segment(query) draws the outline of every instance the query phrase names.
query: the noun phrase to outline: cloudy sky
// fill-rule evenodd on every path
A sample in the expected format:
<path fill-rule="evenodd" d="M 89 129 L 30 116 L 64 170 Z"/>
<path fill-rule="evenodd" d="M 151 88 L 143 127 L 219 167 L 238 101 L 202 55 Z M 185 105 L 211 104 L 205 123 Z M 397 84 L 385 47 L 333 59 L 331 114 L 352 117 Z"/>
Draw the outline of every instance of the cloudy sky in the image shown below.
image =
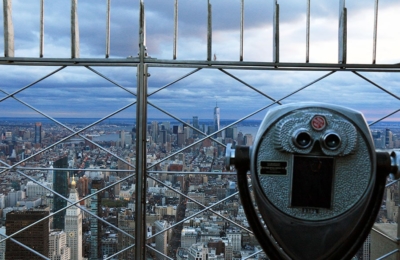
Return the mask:
<path fill-rule="evenodd" d="M 53 117 L 102 117 L 136 101 L 131 93 L 112 84 L 85 67 L 68 67 L 14 96 Z M 271 103 L 266 97 L 250 89 L 221 71 L 212 69 L 203 69 L 149 97 L 151 103 L 181 118 L 191 118 L 196 115 L 201 119 L 213 118 L 213 108 L 217 103 L 221 110 L 221 119 L 238 119 Z M 375 120 L 400 108 L 399 100 L 383 92 L 352 72 L 335 73 L 287 99 L 281 103 L 308 101 L 318 101 L 339 104 L 362 111 L 368 120 Z M 310 63 L 338 63 L 338 33 L 339 1 L 323 0 L 311 0 Z M 255 61 L 272 62 L 272 34 L 273 0 L 245 0 L 244 29 L 244 61 Z M 179 0 L 179 32 L 177 60 L 207 60 L 207 0 Z M 240 47 L 240 0 L 210 0 L 213 12 L 213 39 L 212 50 L 218 61 L 239 61 Z M 306 44 L 306 0 L 280 0 L 280 62 L 305 62 Z M 110 59 L 125 59 L 138 54 L 138 28 L 139 0 L 111 0 L 111 40 Z M 348 15 L 348 63 L 372 63 L 372 54 L 374 11 L 374 0 L 361 1 L 347 0 L 346 4 Z M 174 0 L 144 0 L 146 11 L 148 53 L 153 59 L 173 59 L 173 32 Z M 228 70 L 226 71 L 274 99 L 279 99 L 321 77 L 329 72 L 311 72 Z M 106 18 L 106 0 L 79 0 L 78 6 L 80 38 L 80 58 L 105 58 Z M 69 0 L 46 0 L 45 5 L 45 31 L 44 58 L 70 58 L 70 12 L 71 4 Z M 40 0 L 13 0 L 13 20 L 15 35 L 15 57 L 39 57 L 39 26 Z M 377 57 L 378 64 L 391 64 L 400 62 L 400 23 L 400 1 L 384 0 L 379 2 Z M 25 86 L 58 69 L 54 67 L 3 66 L 1 67 L 0 98 Z M 136 67 L 92 67 L 130 91 L 136 92 Z M 149 89 L 150 93 L 194 70 L 185 68 L 150 68 Z M 12 117 L 41 116 L 14 99 L 8 98 L 0 103 L 1 116 Z M 400 75 L 394 73 L 366 73 L 361 74 L 399 96 Z M 114 117 L 135 117 L 135 107 L 132 106 Z M 149 117 L 169 117 L 149 106 Z M 252 117 L 257 120 L 263 118 L 265 111 Z M 400 115 L 394 114 L 389 120 L 398 120 Z M 4 42 L 0 39 L 0 48 L 4 49 Z M 0 38 L 4 29 L 0 27 Z"/>

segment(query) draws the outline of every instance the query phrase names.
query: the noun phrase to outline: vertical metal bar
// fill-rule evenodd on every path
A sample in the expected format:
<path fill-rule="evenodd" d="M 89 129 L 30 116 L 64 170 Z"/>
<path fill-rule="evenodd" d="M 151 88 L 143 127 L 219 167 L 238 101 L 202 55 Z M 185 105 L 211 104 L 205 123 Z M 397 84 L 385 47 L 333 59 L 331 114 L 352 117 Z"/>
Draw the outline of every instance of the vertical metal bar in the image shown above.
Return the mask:
<path fill-rule="evenodd" d="M 4 56 L 7 57 L 14 57 L 14 29 L 12 19 L 12 0 L 3 0 L 3 13 L 4 33 Z"/>
<path fill-rule="evenodd" d="M 207 61 L 211 61 L 212 51 L 212 7 L 210 3 L 210 0 L 208 0 L 208 18 L 207 35 Z"/>
<path fill-rule="evenodd" d="M 71 58 L 79 58 L 80 49 L 79 48 L 79 29 L 78 18 L 78 14 L 77 10 L 78 0 L 71 0 Z"/>
<path fill-rule="evenodd" d="M 40 46 L 39 55 L 41 59 L 43 57 L 44 49 L 44 0 L 41 0 L 40 5 Z"/>
<path fill-rule="evenodd" d="M 278 63 L 279 61 L 279 5 L 277 2 L 277 0 L 275 0 L 274 8 L 273 27 L 273 62 Z"/>
<path fill-rule="evenodd" d="M 145 248 L 146 244 L 146 182 L 147 175 L 146 170 L 146 139 L 147 117 L 147 66 L 145 63 L 146 52 L 145 41 L 146 28 L 145 27 L 145 13 L 143 0 L 140 0 L 139 31 L 139 58 L 140 62 L 137 68 L 137 96 L 136 119 L 136 133 L 137 137 L 136 142 L 136 187 L 135 194 L 136 198 L 135 209 L 136 218 L 135 225 L 135 259 L 146 259 L 146 252 Z"/>
<path fill-rule="evenodd" d="M 346 63 L 347 53 L 347 10 L 345 6 L 345 0 L 340 0 L 339 9 L 339 28 L 338 33 L 339 31 L 338 40 L 338 49 L 339 47 L 338 54 L 338 63 L 344 64 Z"/>
<path fill-rule="evenodd" d="M 173 51 L 173 59 L 176 60 L 177 56 L 177 46 L 178 28 L 178 0 L 175 0 L 174 9 L 174 34 Z"/>
<path fill-rule="evenodd" d="M 243 45 L 244 29 L 244 0 L 241 0 L 241 15 L 240 32 L 240 61 L 243 61 Z"/>
<path fill-rule="evenodd" d="M 307 0 L 307 10 L 306 27 L 306 63 L 309 63 L 309 57 L 310 39 L 310 0 Z"/>
<path fill-rule="evenodd" d="M 111 4 L 111 0 L 107 0 L 107 12 L 106 29 L 106 52 L 105 57 L 108 58 L 109 58 L 110 50 L 110 16 Z"/>
<path fill-rule="evenodd" d="M 378 4 L 379 0 L 375 0 L 374 23 L 373 41 L 373 51 L 372 64 L 376 64 L 376 56 L 377 38 L 377 32 L 378 14 Z"/>

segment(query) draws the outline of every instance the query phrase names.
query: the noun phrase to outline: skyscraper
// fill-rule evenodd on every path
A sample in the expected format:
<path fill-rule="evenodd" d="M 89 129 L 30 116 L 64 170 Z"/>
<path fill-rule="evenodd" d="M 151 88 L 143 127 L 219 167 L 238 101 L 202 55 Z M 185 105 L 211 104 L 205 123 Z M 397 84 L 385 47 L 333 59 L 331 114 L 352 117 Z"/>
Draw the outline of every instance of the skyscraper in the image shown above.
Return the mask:
<path fill-rule="evenodd" d="M 232 127 L 228 127 L 225 131 L 225 138 L 230 138 L 234 140 L 237 138 L 237 127 L 235 126 L 230 126 Z"/>
<path fill-rule="evenodd" d="M 220 128 L 220 109 L 217 105 L 216 103 L 216 107 L 214 109 L 214 131 L 218 131 Z"/>
<path fill-rule="evenodd" d="M 91 258 L 96 259 L 101 257 L 101 251 L 102 253 L 101 245 L 102 223 L 97 219 L 92 216 L 91 219 Z M 91 197 L 91 209 L 92 213 L 95 213 L 98 217 L 102 217 L 102 212 L 101 201 L 104 196 L 104 191 L 96 194 Z M 96 178 L 96 179 L 92 180 L 91 188 L 91 194 L 96 192 L 104 188 L 105 184 L 104 179 L 100 179 Z"/>
<path fill-rule="evenodd" d="M 393 144 L 393 134 L 391 130 L 387 128 L 385 130 L 385 148 L 388 149 L 392 149 L 394 145 Z"/>
<path fill-rule="evenodd" d="M 200 130 L 200 128 L 198 116 L 193 116 L 193 127 L 196 129 Z M 199 132 L 195 131 L 193 131 L 194 136 L 198 136 Z"/>
<path fill-rule="evenodd" d="M 35 125 L 35 139 L 34 143 L 41 143 L 42 139 L 41 141 L 41 133 L 42 123 L 40 122 L 36 122 Z"/>
<path fill-rule="evenodd" d="M 135 221 L 133 217 L 133 216 L 128 215 L 124 214 L 119 214 L 118 217 L 118 227 L 130 235 L 134 236 L 135 232 Z M 118 233 L 118 250 L 123 250 L 127 247 L 130 246 L 135 243 L 134 239 L 122 233 Z M 123 260 L 133 260 L 134 258 L 134 251 L 135 249 L 131 247 L 131 248 L 124 251 L 118 255 L 118 259 Z"/>
<path fill-rule="evenodd" d="M 52 260 L 67 260 L 71 259 L 70 256 L 70 247 L 67 246 L 67 235 L 64 231 L 60 230 L 54 230 L 50 233 L 49 240 L 49 258 Z"/>
<path fill-rule="evenodd" d="M 98 259 L 99 255 L 99 249 L 98 230 L 98 221 L 92 214 L 90 217 L 91 243 L 90 258 L 93 259 Z M 95 215 L 99 214 L 98 213 L 98 194 L 91 196 L 91 212 Z M 97 192 L 97 189 L 91 189 L 91 193 L 93 193 Z"/>
<path fill-rule="evenodd" d="M 152 121 L 151 124 L 151 134 L 153 142 L 157 142 L 158 138 L 158 130 L 159 132 L 158 126 L 158 122 L 156 121 Z"/>
<path fill-rule="evenodd" d="M 55 168 L 53 178 L 53 185 L 54 191 L 63 196 L 67 198 L 68 196 L 68 172 L 64 170 L 55 170 L 58 168 L 68 168 L 68 157 L 64 157 L 59 159 L 53 163 L 53 167 Z M 54 215 L 54 219 L 53 226 L 54 229 L 59 229 L 64 230 L 65 222 L 65 210 L 64 210 Z M 57 195 L 54 195 L 53 206 L 53 213 L 67 206 L 67 201 L 63 198 Z"/>
<path fill-rule="evenodd" d="M 24 244 L 30 248 L 47 257 L 49 254 L 49 219 L 44 217 L 49 215 L 49 211 L 43 211 L 29 210 L 27 211 L 12 211 L 6 214 L 6 235 L 8 236 L 33 223 L 34 223 L 43 218 L 45 219 L 31 227 L 13 236 L 13 238 Z M 5 259 L 27 259 L 31 260 L 38 259 L 43 259 L 43 258 L 24 248 L 10 240 L 6 240 L 6 250 Z"/>
<path fill-rule="evenodd" d="M 156 236 L 155 241 L 156 239 L 156 249 L 160 252 L 164 254 L 167 254 L 167 247 L 168 243 L 167 232 L 164 232 Z M 167 221 L 163 220 L 158 220 L 154 222 L 156 234 L 157 233 L 169 227 L 169 225 Z M 156 253 L 156 259 L 162 260 L 166 258 L 163 255 Z"/>
<path fill-rule="evenodd" d="M 67 234 L 67 243 L 70 248 L 71 252 L 71 260 L 78 260 L 82 259 L 82 214 L 79 207 L 73 206 L 66 209 L 65 224 L 65 231 Z M 69 198 L 70 202 L 75 202 L 79 200 L 78 194 L 76 190 L 76 183 L 74 177 L 71 183 L 71 188 Z M 72 205 L 69 201 L 67 205 Z"/>
<path fill-rule="evenodd" d="M 198 116 L 193 116 L 193 127 L 196 127 L 194 128 L 199 129 L 199 121 Z"/>
<path fill-rule="evenodd" d="M 120 146 L 123 147 L 125 147 L 125 131 L 123 130 L 122 129 L 119 133 Z"/>

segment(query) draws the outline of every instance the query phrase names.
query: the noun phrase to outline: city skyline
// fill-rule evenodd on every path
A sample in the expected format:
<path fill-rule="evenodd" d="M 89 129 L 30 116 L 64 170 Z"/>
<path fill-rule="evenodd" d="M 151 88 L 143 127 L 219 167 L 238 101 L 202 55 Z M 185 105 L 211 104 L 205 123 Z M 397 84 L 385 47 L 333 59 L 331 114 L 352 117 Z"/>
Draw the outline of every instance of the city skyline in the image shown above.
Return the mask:
<path fill-rule="evenodd" d="M 132 166 L 135 156 L 133 149 L 136 139 L 131 137 L 124 124 L 103 124 L 87 132 L 88 136 L 96 132 L 106 136 L 110 133 L 116 133 L 118 139 L 93 140 L 99 147 L 79 139 L 67 141 L 39 156 L 31 156 L 40 153 L 58 139 L 68 134 L 61 126 L 55 127 L 48 124 L 41 124 L 41 143 L 36 143 L 35 124 L 16 124 L 4 127 L 8 129 L 0 148 L 0 159 L 12 165 L 30 157 L 19 170 L 33 176 L 41 176 L 37 182 L 18 178 L 21 189 L 17 192 L 12 190 L 15 184 L 5 181 L 1 181 L 4 194 L 0 195 L 0 205 L 4 213 L 29 209 L 34 206 L 47 204 L 46 209 L 50 210 L 57 196 L 49 196 L 43 186 L 60 192 L 56 185 L 70 183 L 69 202 L 64 201 L 68 206 L 79 199 L 86 201 L 80 204 L 81 211 L 88 210 L 122 230 L 115 231 L 106 225 L 98 223 L 97 219 L 87 214 L 78 227 L 82 226 L 82 233 L 76 225 L 79 211 L 75 206 L 66 209 L 64 234 L 59 232 L 60 242 L 57 250 L 64 250 L 65 254 L 74 254 L 71 244 L 82 243 L 83 254 L 87 256 L 91 254 L 111 255 L 133 244 L 121 231 L 134 235 L 134 167 Z M 191 144 L 203 136 L 197 135 L 182 123 L 177 127 L 167 122 L 152 121 L 147 127 L 149 139 L 147 163 L 151 165 L 158 165 L 155 172 L 150 170 L 147 177 L 148 183 L 146 210 L 148 214 L 146 220 L 149 240 L 158 251 L 178 259 L 179 250 L 193 251 L 202 250 L 206 241 L 209 248 L 217 248 L 216 252 L 205 250 L 202 254 L 244 255 L 248 252 L 253 253 L 259 250 L 255 240 L 249 241 L 244 230 L 240 232 L 237 226 L 218 217 L 212 212 L 207 212 L 198 218 L 197 214 L 202 207 L 187 198 L 196 200 L 206 206 L 211 206 L 225 216 L 237 217 L 237 224 L 246 225 L 246 221 L 237 192 L 235 173 L 226 171 L 224 164 L 225 160 L 223 146 L 209 139 L 182 151 L 167 160 L 162 159 Z M 400 130 L 397 126 L 393 132 L 387 128 L 371 131 L 377 149 L 391 149 L 400 147 Z M 235 141 L 240 145 L 252 146 L 254 135 L 239 131 L 239 127 L 231 127 L 215 139 L 224 143 Z M 380 214 L 378 224 L 392 223 L 398 221 L 393 214 L 392 204 L 386 203 L 388 209 Z M 184 222 L 182 230 L 175 228 L 173 237 L 157 233 L 182 219 L 193 215 L 195 217 Z M 68 177 L 56 167 L 69 168 L 75 177 L 56 179 L 57 175 Z M 88 199 L 88 196 L 106 187 L 104 201 L 99 194 Z M 124 206 L 104 210 L 106 205 L 116 205 L 122 201 L 129 204 Z M 12 179 L 15 172 L 10 172 L 2 177 Z M 58 215 L 54 215 L 52 221 L 55 228 Z M 176 191 L 183 192 L 188 198 L 181 197 Z M 16 157 L 9 156 L 11 150 L 15 150 Z M 69 166 L 65 165 L 67 157 L 57 158 L 67 154 Z M 123 252 L 118 259 L 128 259 Z M 126 250 L 127 256 L 132 255 L 133 250 Z M 39 172 L 28 170 L 32 167 L 38 168 Z M 178 209 L 184 203 L 186 210 Z M 81 232 L 82 241 L 76 240 Z M 130 178 L 126 179 L 127 173 L 133 174 Z M 218 244 L 225 245 L 225 250 L 221 248 Z M 49 236 L 52 240 L 55 231 Z"/>

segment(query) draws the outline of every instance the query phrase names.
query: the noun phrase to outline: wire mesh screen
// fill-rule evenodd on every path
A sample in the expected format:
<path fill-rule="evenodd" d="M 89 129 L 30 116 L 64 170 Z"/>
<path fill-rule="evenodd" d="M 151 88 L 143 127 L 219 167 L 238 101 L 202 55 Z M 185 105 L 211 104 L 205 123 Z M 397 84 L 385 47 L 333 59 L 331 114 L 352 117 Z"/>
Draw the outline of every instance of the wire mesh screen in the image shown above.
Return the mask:
<path fill-rule="evenodd" d="M 227 169 L 225 163 L 225 147 L 229 143 L 251 146 L 263 117 L 269 109 L 284 104 L 311 101 L 333 103 L 361 110 L 370 124 L 371 131 L 377 149 L 399 148 L 398 131 L 399 91 L 396 41 L 398 37 L 390 26 L 396 18 L 392 10 L 400 7 L 395 3 L 355 3 L 305 2 L 294 6 L 276 1 L 152 1 L 24 1 L 3 0 L 2 26 L 4 57 L 0 58 L 2 80 L 0 84 L 0 155 L 2 227 L 0 254 L 5 259 L 187 259 L 208 255 L 209 259 L 262 259 L 267 258 L 252 233 L 239 199 L 234 167 Z M 358 254 L 364 258 L 397 256 L 398 239 L 385 234 L 385 229 L 397 222 L 398 182 L 389 183 L 376 228 Z M 368 18 L 361 24 L 359 18 L 366 14 Z M 383 44 L 378 45 L 378 27 Z M 372 250 L 374 242 L 381 246 Z"/>

